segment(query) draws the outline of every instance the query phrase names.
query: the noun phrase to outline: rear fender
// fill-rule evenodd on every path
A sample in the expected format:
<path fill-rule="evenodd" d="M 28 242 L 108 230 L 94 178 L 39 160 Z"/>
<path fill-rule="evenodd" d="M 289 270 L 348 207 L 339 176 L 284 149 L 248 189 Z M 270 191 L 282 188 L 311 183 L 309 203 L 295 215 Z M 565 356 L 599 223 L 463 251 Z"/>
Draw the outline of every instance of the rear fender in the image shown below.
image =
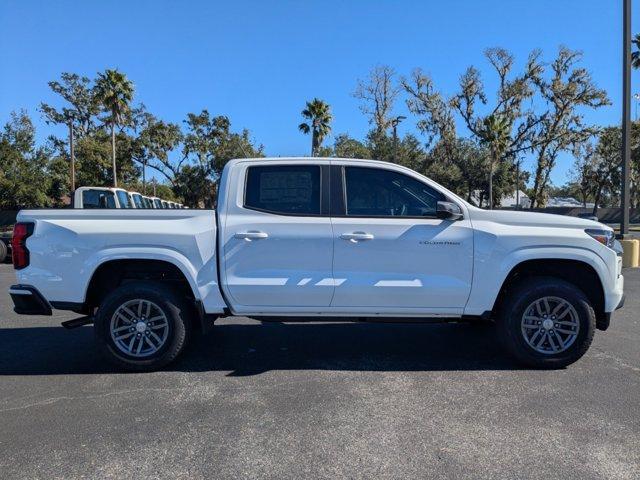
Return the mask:
<path fill-rule="evenodd" d="M 87 290 L 91 278 L 97 269 L 106 262 L 117 260 L 154 260 L 167 262 L 177 267 L 185 277 L 190 287 L 196 301 L 201 303 L 206 313 L 222 313 L 226 305 L 220 293 L 217 276 L 215 255 L 202 265 L 195 265 L 179 252 L 165 248 L 143 247 L 139 248 L 131 247 L 116 247 L 103 250 L 92 256 L 86 263 L 87 271 L 91 272 L 85 283 L 84 300 L 87 296 Z"/>

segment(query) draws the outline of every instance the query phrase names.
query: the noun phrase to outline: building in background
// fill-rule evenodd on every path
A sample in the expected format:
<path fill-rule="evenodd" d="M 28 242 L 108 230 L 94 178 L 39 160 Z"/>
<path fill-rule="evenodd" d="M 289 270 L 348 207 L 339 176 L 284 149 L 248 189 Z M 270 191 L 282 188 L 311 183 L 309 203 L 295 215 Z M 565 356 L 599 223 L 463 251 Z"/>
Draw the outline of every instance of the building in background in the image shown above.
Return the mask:
<path fill-rule="evenodd" d="M 531 205 L 531 201 L 527 194 L 520 189 L 518 192 L 514 191 L 502 198 L 495 208 L 516 208 L 519 201 L 519 209 L 528 209 Z M 482 192 L 480 189 L 473 192 L 471 199 L 471 203 L 476 206 L 486 207 L 486 205 L 481 205 L 480 201 Z"/>

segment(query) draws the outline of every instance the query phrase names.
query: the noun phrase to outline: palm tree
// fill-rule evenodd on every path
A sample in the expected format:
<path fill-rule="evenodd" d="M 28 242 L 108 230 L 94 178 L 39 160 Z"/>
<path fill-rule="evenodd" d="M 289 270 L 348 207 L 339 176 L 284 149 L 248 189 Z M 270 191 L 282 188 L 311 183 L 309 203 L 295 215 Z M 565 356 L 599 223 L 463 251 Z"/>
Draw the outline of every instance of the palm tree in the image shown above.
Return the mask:
<path fill-rule="evenodd" d="M 130 104 L 133 97 L 134 87 L 131 81 L 127 79 L 126 75 L 116 70 L 111 70 L 107 69 L 104 73 L 99 73 L 96 81 L 94 93 L 96 99 L 108 115 L 105 119 L 110 128 L 111 135 L 112 151 L 113 186 L 117 188 L 116 163 L 115 128 L 124 123 L 130 110 Z"/>
<path fill-rule="evenodd" d="M 489 178 L 489 209 L 493 209 L 493 176 L 495 168 L 503 157 L 508 147 L 511 133 L 511 123 L 505 116 L 498 114 L 492 114 L 484 118 L 480 132 L 481 142 L 489 148 L 490 159 Z"/>
<path fill-rule="evenodd" d="M 640 68 L 640 34 L 636 34 L 632 42 L 636 49 L 632 52 L 632 60 L 631 65 L 632 63 L 632 67 L 637 69 Z"/>
<path fill-rule="evenodd" d="M 312 133 L 312 142 L 311 155 L 315 157 L 325 137 L 331 132 L 331 128 L 330 124 L 332 120 L 332 116 L 330 111 L 330 107 L 327 103 L 315 97 L 311 102 L 306 102 L 306 108 L 302 110 L 301 114 L 309 122 L 300 124 L 298 128 L 302 133 L 307 134 Z"/>

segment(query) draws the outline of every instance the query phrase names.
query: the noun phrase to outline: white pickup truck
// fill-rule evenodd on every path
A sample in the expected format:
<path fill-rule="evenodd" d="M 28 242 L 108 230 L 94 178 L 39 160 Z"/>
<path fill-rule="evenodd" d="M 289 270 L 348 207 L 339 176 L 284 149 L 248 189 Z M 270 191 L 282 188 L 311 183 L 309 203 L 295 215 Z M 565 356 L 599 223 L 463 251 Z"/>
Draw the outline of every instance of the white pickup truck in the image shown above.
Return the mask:
<path fill-rule="evenodd" d="M 93 322 L 98 346 L 116 363 L 133 370 L 154 370 L 174 360 L 184 348 L 194 328 L 206 329 L 215 319 L 232 314 L 268 320 L 468 321 L 495 322 L 498 335 L 518 361 L 533 367 L 560 368 L 578 360 L 589 348 L 596 328 L 606 330 L 613 311 L 623 304 L 623 276 L 612 229 L 590 220 L 546 214 L 478 209 L 443 187 L 408 168 L 380 161 L 318 158 L 277 158 L 230 160 L 221 177 L 217 210 L 26 210 L 19 213 L 12 243 L 14 265 L 19 283 L 9 288 L 17 313 L 48 315 L 52 309 L 72 310 L 86 316 L 66 323 L 67 328 Z"/>

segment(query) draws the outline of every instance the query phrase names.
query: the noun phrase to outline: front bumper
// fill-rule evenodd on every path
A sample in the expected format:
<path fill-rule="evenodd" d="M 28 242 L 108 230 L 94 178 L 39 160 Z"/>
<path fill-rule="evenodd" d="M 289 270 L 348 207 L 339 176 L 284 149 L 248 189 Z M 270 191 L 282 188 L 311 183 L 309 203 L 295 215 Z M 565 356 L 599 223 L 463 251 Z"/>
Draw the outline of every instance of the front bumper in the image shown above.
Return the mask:
<path fill-rule="evenodd" d="M 611 320 L 614 312 L 605 312 L 604 315 L 599 315 L 596 321 L 596 326 L 599 330 L 606 331 L 610 325 Z M 623 292 L 615 309 L 616 310 L 621 309 L 624 305 L 626 296 Z"/>
<path fill-rule="evenodd" d="M 612 312 L 621 306 L 620 304 L 624 296 L 624 277 L 622 273 L 621 261 L 619 261 L 618 268 L 615 277 L 610 280 L 610 282 L 603 282 L 605 298 L 604 312 Z"/>
<path fill-rule="evenodd" d="M 36 315 L 52 315 L 52 309 L 49 303 L 35 287 L 28 285 L 17 284 L 19 285 L 12 285 L 9 289 L 9 293 L 14 304 L 14 311 L 19 314 Z"/>

